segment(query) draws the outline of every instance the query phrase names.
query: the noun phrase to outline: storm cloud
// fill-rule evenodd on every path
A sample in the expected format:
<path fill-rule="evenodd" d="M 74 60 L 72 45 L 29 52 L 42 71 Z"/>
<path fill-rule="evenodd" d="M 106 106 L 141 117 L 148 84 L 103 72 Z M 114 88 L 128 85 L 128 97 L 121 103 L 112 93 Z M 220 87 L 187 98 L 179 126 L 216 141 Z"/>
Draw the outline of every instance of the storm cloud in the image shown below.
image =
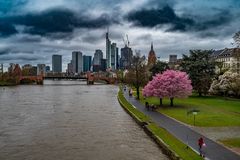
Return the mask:
<path fill-rule="evenodd" d="M 160 28 L 164 25 L 169 25 L 166 30 L 167 31 L 203 31 L 224 25 L 228 23 L 232 20 L 232 15 L 226 10 L 221 12 L 217 14 L 212 17 L 207 17 L 199 19 L 199 17 L 194 17 L 190 15 L 186 16 L 185 14 L 185 17 L 176 15 L 174 9 L 169 6 L 166 6 L 161 9 L 143 9 L 138 11 L 134 11 L 130 13 L 126 16 L 127 20 L 134 23 L 135 26 L 152 28 L 153 27 Z"/>
<path fill-rule="evenodd" d="M 13 34 L 16 34 L 17 32 L 17 31 L 14 26 L 10 23 L 6 22 L 5 21 L 4 19 L 0 19 L 0 36 L 5 37 L 9 36 Z"/>
<path fill-rule="evenodd" d="M 56 8 L 54 9 L 48 10 L 38 13 L 29 13 L 25 15 L 21 15 L 9 16 L 0 18 L 0 25 L 3 27 L 0 27 L 0 34 L 3 36 L 8 36 L 14 34 L 19 33 L 19 31 L 17 31 L 15 27 L 16 25 L 20 25 L 24 26 L 24 28 L 23 32 L 35 35 L 41 35 L 43 36 L 56 33 L 72 33 L 75 28 L 89 28 L 91 29 L 105 27 L 110 25 L 113 23 L 117 23 L 117 21 L 112 20 L 108 15 L 104 14 L 96 18 L 87 17 L 86 15 L 74 13 L 74 12 L 67 9 L 60 8 Z M 65 37 L 64 34 L 59 34 L 64 37 Z"/>

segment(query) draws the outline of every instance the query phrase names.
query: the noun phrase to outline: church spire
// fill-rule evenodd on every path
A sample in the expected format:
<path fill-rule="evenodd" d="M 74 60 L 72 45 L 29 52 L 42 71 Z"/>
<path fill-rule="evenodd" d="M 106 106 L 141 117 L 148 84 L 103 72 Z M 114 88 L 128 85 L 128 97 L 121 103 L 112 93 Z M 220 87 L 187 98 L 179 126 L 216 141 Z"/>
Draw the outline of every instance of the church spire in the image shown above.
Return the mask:
<path fill-rule="evenodd" d="M 156 59 L 157 61 L 156 55 L 153 49 L 153 42 L 151 42 L 151 49 L 148 55 L 148 65 L 151 66 L 155 64 L 156 64 Z"/>

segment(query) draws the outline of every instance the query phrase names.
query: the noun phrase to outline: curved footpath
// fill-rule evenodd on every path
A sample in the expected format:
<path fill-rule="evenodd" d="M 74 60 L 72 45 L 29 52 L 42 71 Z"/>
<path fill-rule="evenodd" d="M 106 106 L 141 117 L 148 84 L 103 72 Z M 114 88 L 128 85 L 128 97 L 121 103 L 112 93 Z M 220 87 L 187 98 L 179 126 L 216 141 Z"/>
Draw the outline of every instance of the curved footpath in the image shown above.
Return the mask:
<path fill-rule="evenodd" d="M 158 112 L 149 111 L 144 108 L 146 107 L 133 97 L 129 97 L 126 91 L 124 93 L 125 98 L 133 105 L 139 110 L 152 119 L 155 123 L 164 128 L 172 134 L 177 138 L 197 152 L 198 152 L 198 146 L 197 142 L 200 137 L 203 137 L 206 144 L 206 148 L 204 148 L 204 152 L 206 157 L 206 159 L 215 160 L 240 160 L 240 156 L 217 143 L 202 135 L 188 127 L 188 126 L 178 122 L 178 121 L 172 119 Z"/>

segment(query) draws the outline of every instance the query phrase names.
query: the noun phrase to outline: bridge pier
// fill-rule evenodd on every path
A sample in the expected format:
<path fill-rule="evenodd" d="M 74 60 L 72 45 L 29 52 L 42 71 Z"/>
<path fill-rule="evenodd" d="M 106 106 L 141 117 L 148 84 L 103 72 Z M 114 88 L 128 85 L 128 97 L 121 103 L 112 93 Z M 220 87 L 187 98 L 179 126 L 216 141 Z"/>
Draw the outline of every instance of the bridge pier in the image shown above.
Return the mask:
<path fill-rule="evenodd" d="M 34 83 L 38 85 L 43 85 L 43 77 L 41 76 L 21 76 L 19 79 L 20 83 L 23 84 L 34 84 Z"/>
<path fill-rule="evenodd" d="M 87 80 L 87 85 L 94 85 L 94 81 L 91 81 Z"/>
<path fill-rule="evenodd" d="M 94 83 L 94 74 L 89 72 L 87 74 L 87 84 L 89 85 L 93 85 Z"/>
<path fill-rule="evenodd" d="M 41 80 L 37 80 L 36 83 L 38 85 L 43 85 L 43 79 Z"/>

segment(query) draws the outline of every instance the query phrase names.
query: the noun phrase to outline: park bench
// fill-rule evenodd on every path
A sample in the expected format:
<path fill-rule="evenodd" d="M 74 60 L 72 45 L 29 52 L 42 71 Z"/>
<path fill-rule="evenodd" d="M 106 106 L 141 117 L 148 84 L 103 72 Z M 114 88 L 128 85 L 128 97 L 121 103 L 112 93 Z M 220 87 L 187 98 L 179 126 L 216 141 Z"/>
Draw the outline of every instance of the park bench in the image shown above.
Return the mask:
<path fill-rule="evenodd" d="M 154 111 L 158 108 L 156 105 L 151 104 L 150 107 L 151 110 Z"/>
<path fill-rule="evenodd" d="M 158 107 L 156 105 L 150 104 L 150 106 L 148 102 L 146 102 L 145 105 L 146 109 L 149 110 L 155 111 Z"/>

